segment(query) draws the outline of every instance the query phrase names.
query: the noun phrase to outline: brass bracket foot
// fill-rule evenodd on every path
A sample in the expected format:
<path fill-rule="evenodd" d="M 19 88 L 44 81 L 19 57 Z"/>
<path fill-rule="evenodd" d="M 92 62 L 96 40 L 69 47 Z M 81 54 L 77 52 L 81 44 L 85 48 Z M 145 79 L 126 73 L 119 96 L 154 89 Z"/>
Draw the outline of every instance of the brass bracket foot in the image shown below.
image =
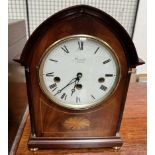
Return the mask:
<path fill-rule="evenodd" d="M 29 150 L 33 152 L 35 152 L 39 149 L 37 148 L 30 148 Z"/>
<path fill-rule="evenodd" d="M 115 150 L 118 151 L 122 148 L 120 147 L 116 146 L 112 148 Z"/>

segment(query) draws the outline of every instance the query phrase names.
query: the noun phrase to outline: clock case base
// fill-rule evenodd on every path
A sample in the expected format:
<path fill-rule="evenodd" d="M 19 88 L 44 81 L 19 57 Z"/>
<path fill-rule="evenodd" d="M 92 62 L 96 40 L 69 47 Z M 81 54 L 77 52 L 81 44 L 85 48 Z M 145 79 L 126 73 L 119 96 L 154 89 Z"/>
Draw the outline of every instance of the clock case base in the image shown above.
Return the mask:
<path fill-rule="evenodd" d="M 121 147 L 123 144 L 123 142 L 120 137 L 114 136 L 113 137 L 95 138 L 88 138 L 68 139 L 63 139 L 57 138 L 57 139 L 37 137 L 30 137 L 29 141 L 28 142 L 28 147 L 31 148 L 39 148 L 43 149 L 60 148 L 95 148 L 114 147 Z"/>

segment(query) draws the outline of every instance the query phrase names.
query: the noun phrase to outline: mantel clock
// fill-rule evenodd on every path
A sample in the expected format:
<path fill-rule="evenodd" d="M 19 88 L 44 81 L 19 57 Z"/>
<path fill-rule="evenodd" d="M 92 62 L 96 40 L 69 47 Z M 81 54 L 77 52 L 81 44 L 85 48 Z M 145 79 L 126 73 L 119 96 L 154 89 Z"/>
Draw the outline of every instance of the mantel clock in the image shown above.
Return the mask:
<path fill-rule="evenodd" d="M 31 134 L 28 143 L 28 148 L 87 148 L 110 147 L 120 147 L 123 143 L 119 135 L 119 131 L 124 107 L 131 73 L 133 68 L 144 63 L 139 60 L 133 43 L 126 31 L 119 23 L 110 16 L 102 11 L 90 6 L 82 5 L 78 5 L 63 10 L 51 16 L 38 27 L 29 38 L 21 55 L 20 62 L 25 68 L 30 113 L 31 127 Z"/>

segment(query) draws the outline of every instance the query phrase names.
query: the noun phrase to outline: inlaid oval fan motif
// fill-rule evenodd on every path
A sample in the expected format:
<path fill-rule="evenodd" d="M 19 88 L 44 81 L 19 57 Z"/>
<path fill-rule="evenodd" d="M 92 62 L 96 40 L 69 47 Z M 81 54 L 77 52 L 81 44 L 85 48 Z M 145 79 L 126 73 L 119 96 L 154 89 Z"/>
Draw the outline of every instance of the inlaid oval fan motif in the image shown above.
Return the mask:
<path fill-rule="evenodd" d="M 79 117 L 70 117 L 72 118 L 68 118 L 66 121 L 65 119 L 64 126 L 66 129 L 75 130 L 79 130 L 84 129 L 90 126 L 90 121 L 88 119 Z"/>

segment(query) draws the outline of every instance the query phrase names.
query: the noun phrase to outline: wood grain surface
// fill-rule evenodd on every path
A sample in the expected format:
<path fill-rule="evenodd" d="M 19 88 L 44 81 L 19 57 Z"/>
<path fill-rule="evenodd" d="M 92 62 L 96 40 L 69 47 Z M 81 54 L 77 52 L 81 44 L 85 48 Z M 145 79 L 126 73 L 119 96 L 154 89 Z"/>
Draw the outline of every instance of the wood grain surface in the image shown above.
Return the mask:
<path fill-rule="evenodd" d="M 132 83 L 130 85 L 124 112 L 122 123 L 120 131 L 121 131 L 121 136 L 124 142 L 123 146 L 120 150 L 116 152 L 116 151 L 110 148 L 96 149 L 59 149 L 39 150 L 34 154 L 38 155 L 146 155 L 146 84 L 142 83 Z M 28 150 L 27 144 L 30 133 L 30 122 L 28 117 L 24 131 L 19 144 L 18 148 L 16 152 L 16 155 L 30 155 L 34 153 Z"/>

